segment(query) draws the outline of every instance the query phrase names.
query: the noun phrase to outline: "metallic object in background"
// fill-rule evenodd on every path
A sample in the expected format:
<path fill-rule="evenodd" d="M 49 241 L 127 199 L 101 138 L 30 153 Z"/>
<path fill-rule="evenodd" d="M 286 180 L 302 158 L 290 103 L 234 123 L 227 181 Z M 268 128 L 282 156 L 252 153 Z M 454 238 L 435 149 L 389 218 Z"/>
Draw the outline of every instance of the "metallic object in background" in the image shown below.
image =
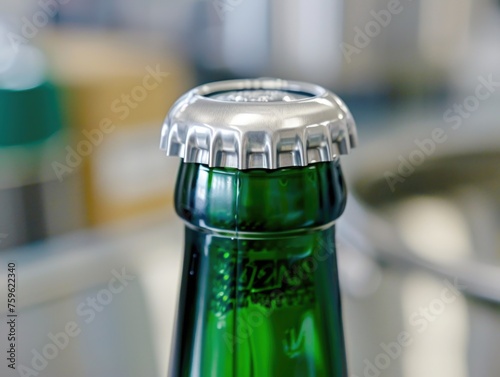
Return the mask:
<path fill-rule="evenodd" d="M 354 375 L 362 375 L 370 362 L 379 371 L 381 359 L 390 358 L 389 366 L 383 370 L 383 375 L 389 377 L 408 377 L 438 374 L 443 377 L 497 377 L 500 371 L 500 360 L 490 351 L 498 349 L 500 336 L 499 306 L 500 302 L 500 174 L 500 135 L 496 109 L 492 110 L 465 122 L 462 129 L 445 143 L 437 145 L 435 152 L 420 165 L 391 191 L 384 174 L 397 171 L 398 155 L 407 156 L 416 150 L 414 140 L 421 140 L 436 128 L 434 122 L 427 123 L 420 120 L 414 134 L 384 135 L 356 155 L 358 170 L 351 165 L 347 171 L 355 171 L 350 180 L 358 201 L 351 201 L 339 229 L 339 237 L 379 263 L 382 276 L 379 288 L 369 296 L 345 299 L 346 311 L 353 313 L 346 325 L 347 340 L 360 335 L 359 327 L 363 328 L 364 344 L 349 344 Z M 412 342 L 396 346 L 402 333 L 410 334 Z M 378 152 L 378 160 L 369 159 Z M 371 327 L 362 326 L 370 321 Z"/>
<path fill-rule="evenodd" d="M 379 0 L 368 2 L 362 0 L 306 1 L 302 0 L 291 3 L 285 0 L 267 2 L 263 0 L 220 1 L 212 0 L 204 2 L 189 2 L 192 8 L 191 18 L 187 20 L 184 41 L 196 66 L 200 82 L 244 77 L 273 76 L 316 82 L 325 87 L 360 95 L 395 93 L 401 96 L 441 93 L 448 87 L 454 75 L 459 79 L 471 64 L 460 67 L 460 61 L 481 60 L 483 56 L 497 56 L 495 52 L 481 50 L 482 54 L 474 53 L 479 47 L 470 42 L 476 28 L 485 22 L 491 31 L 495 21 L 486 14 L 499 12 L 489 10 L 487 1 L 462 0 L 458 3 L 452 0 L 387 1 Z M 479 41 L 487 49 L 486 39 L 481 37 Z M 488 39 L 498 34 L 490 32 Z"/>
<path fill-rule="evenodd" d="M 338 0 L 325 2 L 319 0 L 307 1 L 299 1 L 293 4 L 282 0 L 268 2 L 264 0 L 240 1 L 229 2 L 213 0 L 205 2 L 193 2 L 192 16 L 185 37 L 198 71 L 200 82 L 222 79 L 269 75 L 316 82 L 329 87 L 336 83 L 342 66 L 342 54 L 338 51 L 342 36 L 343 0 Z"/>
<path fill-rule="evenodd" d="M 455 60 L 452 66 L 452 93 L 462 95 L 471 91 L 469 90 L 477 85 L 478 75 L 493 75 L 497 80 L 500 75 L 500 41 L 498 37 L 500 31 L 500 4 L 495 0 L 484 0 L 471 3 L 471 15 L 464 26 L 468 28 L 468 32 L 465 41 L 465 48 L 462 48 L 460 58 Z"/>
<path fill-rule="evenodd" d="M 1 47 L 0 85 L 0 111 L 1 117 L 0 134 L 0 233 L 7 235 L 0 244 L 0 250 L 40 240 L 46 237 L 79 228 L 83 225 L 83 212 L 78 193 L 78 175 L 59 181 L 53 165 L 55 160 L 63 161 L 66 153 L 64 147 L 66 140 L 64 136 L 57 92 L 51 84 L 44 81 L 44 60 L 39 51 L 29 46 L 21 45 L 16 52 L 8 43 Z"/>
<path fill-rule="evenodd" d="M 231 5 L 224 2 L 213 1 L 193 3 L 193 16 L 189 23 L 190 27 L 186 36 L 202 82 L 219 78 L 269 75 L 316 82 L 324 86 L 362 94 L 386 90 L 390 86 L 401 92 L 409 88 L 420 91 L 446 84 L 446 71 L 462 51 L 467 40 L 470 13 L 470 0 L 459 6 L 457 13 L 454 1 L 447 1 L 439 6 L 427 0 L 419 2 L 399 2 L 394 13 L 389 12 L 387 1 L 376 1 L 368 3 L 358 0 L 346 2 L 341 0 L 329 1 L 298 1 L 293 3 L 283 0 L 269 2 L 258 1 L 238 1 Z M 446 44 L 446 53 L 441 49 Z"/>

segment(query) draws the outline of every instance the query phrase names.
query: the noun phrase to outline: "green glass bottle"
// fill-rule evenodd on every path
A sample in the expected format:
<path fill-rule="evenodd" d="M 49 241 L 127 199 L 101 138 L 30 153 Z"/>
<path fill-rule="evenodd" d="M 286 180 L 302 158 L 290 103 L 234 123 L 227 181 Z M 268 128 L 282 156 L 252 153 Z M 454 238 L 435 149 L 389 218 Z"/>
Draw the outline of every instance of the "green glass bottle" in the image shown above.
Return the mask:
<path fill-rule="evenodd" d="M 216 83 L 197 88 L 179 100 L 170 113 L 163 131 L 162 145 L 169 155 L 179 155 L 182 159 L 176 189 L 176 211 L 185 223 L 185 249 L 179 307 L 169 377 L 347 377 L 335 244 L 335 221 L 343 212 L 346 201 L 346 191 L 338 157 L 355 143 L 355 128 L 348 110 L 334 95 L 316 86 L 266 79 Z M 210 107 L 216 107 L 223 113 L 210 120 Z"/>

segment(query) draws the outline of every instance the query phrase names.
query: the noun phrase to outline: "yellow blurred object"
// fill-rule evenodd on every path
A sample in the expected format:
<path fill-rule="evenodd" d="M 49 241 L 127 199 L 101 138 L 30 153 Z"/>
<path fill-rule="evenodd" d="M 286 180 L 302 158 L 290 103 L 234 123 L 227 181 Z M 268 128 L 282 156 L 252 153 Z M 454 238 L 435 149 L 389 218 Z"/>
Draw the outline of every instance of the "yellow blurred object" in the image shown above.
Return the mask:
<path fill-rule="evenodd" d="M 64 100 L 75 139 L 67 149 L 66 160 L 59 165 L 59 175 L 63 176 L 81 168 L 84 174 L 86 203 L 89 225 L 96 225 L 168 206 L 171 201 L 174 178 L 178 163 L 165 158 L 158 148 L 162 123 L 169 108 L 178 97 L 192 86 L 191 76 L 186 64 L 179 56 L 173 56 L 162 43 L 152 43 L 151 36 L 145 37 L 115 33 L 59 29 L 45 33 L 42 43 L 51 64 L 54 80 L 63 90 Z"/>

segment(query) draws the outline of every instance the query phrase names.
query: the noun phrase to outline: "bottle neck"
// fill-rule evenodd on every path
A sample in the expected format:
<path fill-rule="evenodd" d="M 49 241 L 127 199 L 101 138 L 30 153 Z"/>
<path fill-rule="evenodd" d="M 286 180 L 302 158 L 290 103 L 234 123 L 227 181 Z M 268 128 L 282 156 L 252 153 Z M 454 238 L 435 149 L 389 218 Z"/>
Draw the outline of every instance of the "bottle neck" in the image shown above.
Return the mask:
<path fill-rule="evenodd" d="M 177 342 L 174 346 L 173 377 L 270 377 L 285 375 L 307 377 L 344 377 L 346 372 L 340 301 L 334 239 L 334 226 L 325 229 L 310 231 L 299 235 L 260 239 L 222 237 L 209 232 L 202 232 L 186 226 L 185 255 Z"/>
<path fill-rule="evenodd" d="M 179 216 L 191 226 L 217 232 L 260 233 L 290 232 L 327 227 L 339 217 L 345 208 L 346 198 L 346 190 L 339 162 L 328 162 L 300 168 L 290 168 L 275 170 L 255 170 L 241 171 L 233 169 L 210 168 L 197 164 L 181 164 L 176 189 L 176 210 Z"/>

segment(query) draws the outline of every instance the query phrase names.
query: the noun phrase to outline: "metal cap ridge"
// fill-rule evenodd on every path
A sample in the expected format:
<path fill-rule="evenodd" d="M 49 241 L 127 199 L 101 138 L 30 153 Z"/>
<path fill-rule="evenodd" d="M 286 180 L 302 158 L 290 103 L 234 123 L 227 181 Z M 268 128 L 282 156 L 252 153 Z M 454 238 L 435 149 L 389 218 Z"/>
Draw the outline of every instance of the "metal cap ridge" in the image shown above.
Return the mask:
<path fill-rule="evenodd" d="M 214 167 L 224 167 L 241 169 L 275 169 L 287 167 L 304 166 L 315 163 L 335 160 L 342 154 L 348 154 L 357 144 L 357 134 L 354 119 L 343 101 L 333 93 L 319 86 L 306 83 L 275 79 L 263 78 L 258 79 L 221 81 L 196 87 L 178 99 L 171 109 L 163 125 L 160 147 L 167 155 L 180 157 L 187 163 L 198 163 Z"/>

